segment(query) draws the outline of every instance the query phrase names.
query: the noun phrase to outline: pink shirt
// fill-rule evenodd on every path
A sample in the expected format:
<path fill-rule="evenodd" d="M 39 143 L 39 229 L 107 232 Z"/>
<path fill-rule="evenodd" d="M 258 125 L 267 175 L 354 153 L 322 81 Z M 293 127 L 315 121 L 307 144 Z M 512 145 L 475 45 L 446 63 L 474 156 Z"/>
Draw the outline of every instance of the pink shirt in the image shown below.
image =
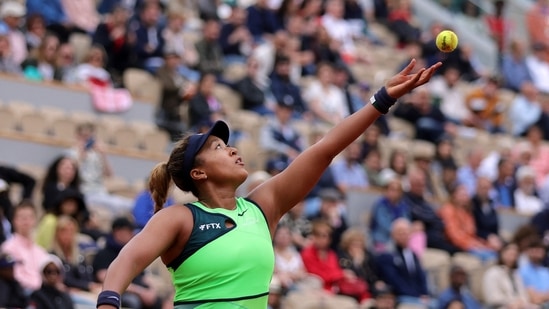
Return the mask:
<path fill-rule="evenodd" d="M 544 182 L 545 178 L 549 173 L 549 147 L 542 145 L 537 148 L 534 148 L 533 154 L 529 164 L 534 170 L 536 174 L 536 182 L 537 186 L 541 186 Z"/>
<path fill-rule="evenodd" d="M 69 20 L 75 25 L 80 28 L 90 33 L 95 31 L 99 23 L 99 16 L 96 10 L 96 1 L 92 0 L 62 0 L 61 2 L 64 11 Z"/>
<path fill-rule="evenodd" d="M 42 279 L 40 267 L 43 262 L 48 258 L 48 254 L 44 249 L 40 247 L 32 240 L 25 238 L 20 235 L 15 233 L 10 239 L 6 240 L 2 246 L 2 251 L 12 256 L 18 262 L 14 267 L 14 275 L 16 280 L 20 283 L 23 288 L 33 290 L 39 289 L 42 283 Z"/>
<path fill-rule="evenodd" d="M 21 31 L 17 30 L 11 30 L 8 35 L 12 57 L 15 63 L 19 65 L 26 59 L 28 54 L 27 49 L 26 40 L 24 35 Z"/>

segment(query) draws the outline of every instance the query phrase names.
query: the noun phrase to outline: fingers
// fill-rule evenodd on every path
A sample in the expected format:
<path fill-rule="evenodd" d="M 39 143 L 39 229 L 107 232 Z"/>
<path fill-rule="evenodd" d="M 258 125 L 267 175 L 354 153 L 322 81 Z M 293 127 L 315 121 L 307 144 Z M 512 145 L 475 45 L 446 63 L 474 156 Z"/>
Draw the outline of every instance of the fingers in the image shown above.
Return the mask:
<path fill-rule="evenodd" d="M 410 61 L 410 63 L 398 74 L 402 75 L 406 75 L 410 74 L 410 73 L 413 69 L 416 63 L 416 62 L 415 58 Z"/>

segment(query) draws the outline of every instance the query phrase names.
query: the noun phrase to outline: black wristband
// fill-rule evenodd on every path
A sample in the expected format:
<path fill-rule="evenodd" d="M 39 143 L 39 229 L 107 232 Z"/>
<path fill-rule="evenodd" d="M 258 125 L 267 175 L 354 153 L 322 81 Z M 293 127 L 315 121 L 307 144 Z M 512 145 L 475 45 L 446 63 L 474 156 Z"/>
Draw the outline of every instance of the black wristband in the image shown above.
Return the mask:
<path fill-rule="evenodd" d="M 370 101 L 371 103 L 380 113 L 384 114 L 388 113 L 389 109 L 395 104 L 396 100 L 389 95 L 385 87 L 383 87 L 375 93 L 371 98 Z"/>
<path fill-rule="evenodd" d="M 117 309 L 120 308 L 121 304 L 121 298 L 120 294 L 114 291 L 106 290 L 107 291 L 102 291 L 98 296 L 97 304 L 96 308 L 102 305 L 108 305 L 112 306 Z"/>

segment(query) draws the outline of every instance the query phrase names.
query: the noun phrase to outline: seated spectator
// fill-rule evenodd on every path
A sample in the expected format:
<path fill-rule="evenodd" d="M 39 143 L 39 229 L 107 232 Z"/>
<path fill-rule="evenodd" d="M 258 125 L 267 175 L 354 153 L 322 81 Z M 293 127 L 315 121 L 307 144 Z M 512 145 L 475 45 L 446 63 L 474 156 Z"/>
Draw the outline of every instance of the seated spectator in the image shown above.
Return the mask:
<path fill-rule="evenodd" d="M 368 178 L 364 169 L 359 161 L 361 146 L 359 142 L 356 141 L 352 143 L 344 150 L 342 158 L 332 163 L 331 167 L 335 180 L 337 188 L 345 194 L 349 191 L 363 191 L 369 188 Z"/>
<path fill-rule="evenodd" d="M 434 104 L 438 104 L 441 111 L 448 120 L 458 124 L 469 125 L 472 123 L 471 114 L 465 103 L 464 95 L 462 89 L 459 89 L 460 75 L 460 71 L 454 67 L 446 67 L 442 75 L 439 76 L 435 76 L 433 80 L 429 82 L 428 86 L 435 100 Z"/>
<path fill-rule="evenodd" d="M 72 44 L 68 43 L 64 43 L 59 46 L 56 57 L 54 65 L 54 71 L 53 80 L 69 84 L 75 84 L 75 76 L 76 62 L 74 49 Z"/>
<path fill-rule="evenodd" d="M 346 230 L 342 236 L 340 246 L 340 250 L 337 251 L 339 258 L 339 264 L 342 269 L 351 271 L 359 278 L 367 283 L 368 285 L 369 294 L 375 296 L 377 292 L 388 287 L 379 277 L 378 272 L 378 267 L 376 257 L 373 253 L 368 250 L 366 237 L 362 229 L 354 227 Z"/>
<path fill-rule="evenodd" d="M 400 46 L 404 46 L 409 43 L 419 40 L 421 32 L 419 29 L 412 13 L 411 2 L 406 0 L 402 0 L 400 1 L 396 1 L 390 9 L 388 15 L 388 26 L 391 31 L 397 36 L 398 42 Z"/>
<path fill-rule="evenodd" d="M 366 101 L 361 98 L 362 92 L 370 92 L 370 86 L 365 83 L 359 84 L 359 91 L 355 91 L 351 89 L 351 85 L 353 81 L 353 77 L 351 73 L 347 67 L 341 64 L 336 64 L 334 67 L 334 76 L 332 82 L 335 86 L 343 91 L 344 96 L 347 109 L 349 114 L 353 114 L 364 106 Z M 376 124 L 384 121 L 385 117 L 381 116 L 376 122 Z"/>
<path fill-rule="evenodd" d="M 82 182 L 80 188 L 85 197 L 86 204 L 93 213 L 94 207 L 107 209 L 113 214 L 126 213 L 130 211 L 133 206 L 131 199 L 116 195 L 110 194 L 105 186 L 105 178 L 113 175 L 112 169 L 104 150 L 104 146 L 101 140 L 97 138 L 95 125 L 91 123 L 84 123 L 76 127 L 76 145 L 67 151 L 67 155 L 77 161 Z"/>
<path fill-rule="evenodd" d="M 161 100 L 156 112 L 155 120 L 158 127 L 168 132 L 172 141 L 178 140 L 183 134 L 186 128 L 186 124 L 182 122 L 181 107 L 196 94 L 196 86 L 194 82 L 180 75 L 178 69 L 181 64 L 181 59 L 179 54 L 172 50 L 168 50 L 164 52 L 164 64 L 156 71 L 156 75 L 162 87 Z"/>
<path fill-rule="evenodd" d="M 83 223 L 84 218 L 87 216 L 88 211 L 85 203 L 83 194 L 80 192 L 69 188 L 60 193 L 56 200 L 54 202 L 54 206 L 51 212 L 45 214 L 38 223 L 37 230 L 37 234 L 35 238 L 36 243 L 46 250 L 50 250 L 53 243 L 58 218 L 61 216 L 69 216 L 75 219 L 79 224 Z"/>
<path fill-rule="evenodd" d="M 434 196 L 436 201 L 440 203 L 444 203 L 448 200 L 450 196 L 450 192 L 458 185 L 457 174 L 458 168 L 456 164 L 451 161 L 447 161 L 442 164 L 441 168 L 440 175 L 433 175 L 433 179 L 432 183 Z"/>
<path fill-rule="evenodd" d="M 97 295 L 101 290 L 101 285 L 94 280 L 92 265 L 89 264 L 88 254 L 94 254 L 97 249 L 97 245 L 92 239 L 84 240 L 78 229 L 78 223 L 74 218 L 67 216 L 61 216 L 57 221 L 55 233 L 50 252 L 56 255 L 62 261 L 64 270 L 63 283 L 68 289 L 72 299 L 78 304 L 85 304 L 90 305 L 91 299 L 95 299 Z"/>
<path fill-rule="evenodd" d="M 415 126 L 416 135 L 415 138 L 428 141 L 434 143 L 439 140 L 442 135 L 453 131 L 446 118 L 437 106 L 433 105 L 431 95 L 427 88 L 421 87 L 414 90 L 407 99 L 394 110 L 394 116 L 405 120 Z"/>
<path fill-rule="evenodd" d="M 240 7 L 236 6 L 232 8 L 231 14 L 221 28 L 219 39 L 225 59 L 228 63 L 246 63 L 246 57 L 249 56 L 252 50 L 254 39 L 246 25 L 247 19 L 247 11 Z"/>
<path fill-rule="evenodd" d="M 292 236 L 289 227 L 283 225 L 279 225 L 276 230 L 273 241 L 275 260 L 275 267 L 274 274 L 280 281 L 283 288 L 287 290 L 294 289 L 299 281 L 305 278 L 306 274 L 307 274 L 300 255 L 292 243 Z"/>
<path fill-rule="evenodd" d="M 478 300 L 474 296 L 470 291 L 467 285 L 468 280 L 468 276 L 466 271 L 460 266 L 453 266 L 450 271 L 450 287 L 441 293 L 438 297 L 438 302 L 439 308 L 448 308 L 452 301 L 456 299 L 460 300 L 463 304 L 463 309 L 481 309 L 482 307 Z"/>
<path fill-rule="evenodd" d="M 27 13 L 29 16 L 37 14 L 41 15 L 44 18 L 48 31 L 56 34 L 63 43 L 68 42 L 71 31 L 77 31 L 68 20 L 60 0 L 53 0 L 45 2 L 41 0 L 27 0 L 26 5 Z"/>
<path fill-rule="evenodd" d="M 258 70 L 259 63 L 255 57 L 249 57 L 246 64 L 246 75 L 231 87 L 242 97 L 242 107 L 243 109 L 255 112 L 262 116 L 273 114 L 273 100 L 267 96 L 267 89 L 262 84 L 259 79 Z"/>
<path fill-rule="evenodd" d="M 501 241 L 499 235 L 499 219 L 496 210 L 496 205 L 491 196 L 492 185 L 489 179 L 482 177 L 478 179 L 477 190 L 471 201 L 472 206 L 471 206 L 476 228 L 476 235 L 486 241 L 496 243 Z"/>
<path fill-rule="evenodd" d="M 25 77 L 30 80 L 51 81 L 54 79 L 56 57 L 58 49 L 60 43 L 58 38 L 55 35 L 49 34 L 44 37 L 40 46 L 39 46 L 36 58 L 28 58 L 22 65 Z"/>
<path fill-rule="evenodd" d="M 532 79 L 526 60 L 527 51 L 524 42 L 519 40 L 512 40 L 509 45 L 509 51 L 503 55 L 501 66 L 501 71 L 504 82 L 504 87 L 518 93 L 525 82 L 532 82 Z"/>
<path fill-rule="evenodd" d="M 136 39 L 135 34 L 129 32 L 128 23 L 130 16 L 130 11 L 121 5 L 116 5 L 106 19 L 99 24 L 93 35 L 92 42 L 103 47 L 107 54 L 106 67 L 110 74 L 119 84 L 122 79 L 123 72 L 132 64 L 132 51 Z"/>
<path fill-rule="evenodd" d="M 2 24 L 7 27 L 7 37 L 8 35 L 10 49 L 13 61 L 18 65 L 22 64 L 25 59 L 27 58 L 28 54 L 25 36 L 20 29 L 21 26 L 24 22 L 24 18 L 27 13 L 26 9 L 23 4 L 17 1 L 4 1 L 0 7 L 0 16 Z"/>
<path fill-rule="evenodd" d="M 324 26 L 320 25 L 315 25 L 315 31 L 312 35 L 309 44 L 308 42 L 309 47 L 313 54 L 314 58 L 314 64 L 322 63 L 325 62 L 338 65 L 344 64 L 344 61 L 340 52 L 340 46 L 336 40 L 329 35 L 328 30 Z M 316 70 L 316 66 L 312 69 Z"/>
<path fill-rule="evenodd" d="M 18 263 L 14 265 L 14 274 L 15 278 L 25 290 L 28 296 L 31 292 L 40 288 L 42 283 L 42 279 L 40 266 L 42 262 L 46 260 L 48 256 L 47 252 L 41 247 L 36 244 L 33 239 L 33 234 L 37 221 L 37 216 L 35 206 L 28 201 L 24 201 L 14 209 L 13 226 L 14 233 L 12 237 L 4 242 L 1 248 L 2 252 L 11 255 Z"/>
<path fill-rule="evenodd" d="M 199 126 L 203 125 L 205 123 L 213 123 L 224 118 L 224 110 L 222 104 L 215 96 L 213 92 L 216 81 L 216 76 L 212 73 L 203 73 L 197 87 L 198 88 L 196 94 L 190 99 L 188 112 L 189 124 L 189 128 L 194 131 L 197 131 Z"/>
<path fill-rule="evenodd" d="M 292 116 L 294 109 L 293 102 L 290 100 L 279 102 L 278 103 L 275 109 L 274 117 L 268 117 L 266 122 L 262 127 L 260 133 L 260 147 L 272 157 L 277 157 L 289 163 L 299 155 L 304 150 L 305 146 L 303 139 L 292 120 Z"/>
<path fill-rule="evenodd" d="M 471 200 L 466 188 L 461 185 L 455 188 L 450 197 L 449 203 L 445 204 L 439 209 L 439 213 L 445 225 L 445 234 L 448 238 L 449 242 L 461 250 L 472 254 L 485 262 L 493 261 L 496 257 L 496 251 L 500 248 L 493 244 L 476 235 L 476 228 L 474 218 L 471 209 Z"/>
<path fill-rule="evenodd" d="M 50 309 L 74 309 L 74 304 L 68 293 L 61 288 L 63 283 L 64 269 L 62 262 L 57 256 L 51 254 L 47 256 L 46 260 L 41 262 L 40 270 L 43 280 L 42 286 L 30 295 L 30 304 L 31 308 Z"/>
<path fill-rule="evenodd" d="M 352 271 L 344 270 L 339 266 L 337 254 L 330 246 L 332 229 L 329 224 L 323 220 L 318 220 L 313 223 L 312 234 L 312 245 L 302 250 L 301 254 L 305 268 L 309 274 L 315 275 L 322 279 L 324 290 L 333 293 L 345 294 L 344 285 L 354 290 L 353 296 L 357 298 L 362 302 L 370 298 L 366 282 L 359 280 Z"/>
<path fill-rule="evenodd" d="M 410 171 L 409 178 L 410 188 L 404 195 L 403 200 L 408 206 L 410 210 L 412 223 L 413 221 L 415 225 L 421 224 L 426 234 L 428 248 L 440 249 L 445 251 L 452 255 L 460 250 L 457 247 L 450 243 L 445 235 L 445 227 L 444 222 L 441 218 L 435 211 L 436 207 L 426 200 L 424 196 L 426 180 L 425 179 L 425 175 L 421 172 L 416 170 Z"/>
<path fill-rule="evenodd" d="M 506 106 L 500 99 L 499 94 L 500 80 L 496 77 L 491 77 L 486 80 L 482 86 L 473 90 L 466 95 L 465 103 L 473 115 L 472 120 L 474 127 L 493 133 L 500 133 L 505 131 L 503 126 L 505 121 Z"/>
<path fill-rule="evenodd" d="M 143 189 L 135 198 L 132 213 L 135 221 L 136 227 L 139 230 L 143 229 L 154 213 L 154 203 L 151 195 L 149 189 Z M 171 195 L 169 195 L 163 207 L 166 208 L 176 203 Z"/>
<path fill-rule="evenodd" d="M 515 209 L 519 214 L 528 215 L 534 215 L 543 209 L 544 207 L 543 201 L 539 198 L 536 191 L 535 180 L 535 172 L 531 167 L 527 166 L 522 166 L 517 170 L 516 175 L 517 183 L 517 187 L 514 192 Z"/>
<path fill-rule="evenodd" d="M 530 302 L 545 308 L 549 303 L 549 269 L 542 264 L 546 256 L 546 249 L 541 241 L 537 240 L 532 240 L 526 250 L 526 258 L 519 263 L 519 273 L 524 283 Z"/>
<path fill-rule="evenodd" d="M 322 63 L 317 66 L 317 80 L 312 82 L 307 88 L 304 93 L 304 98 L 307 102 L 309 109 L 313 114 L 316 120 L 331 126 L 336 125 L 349 115 L 348 107 L 345 101 L 343 90 L 333 84 L 334 69 L 329 63 Z"/>
<path fill-rule="evenodd" d="M 345 8 L 343 1 L 333 0 L 328 0 L 325 5 L 325 13 L 321 16 L 320 21 L 321 25 L 325 28 L 328 34 L 339 47 L 340 52 L 345 62 L 352 62 L 361 59 L 353 40 L 361 35 L 360 30 L 353 26 L 353 24 L 348 20 L 344 19 Z"/>
<path fill-rule="evenodd" d="M 289 228 L 291 235 L 293 244 L 297 250 L 301 251 L 305 247 L 306 247 L 310 244 L 310 240 L 309 236 L 311 232 L 311 223 L 304 214 L 304 202 L 300 202 L 295 206 L 287 213 L 283 216 L 279 222 L 279 226 L 285 226 Z"/>
<path fill-rule="evenodd" d="M 283 25 L 280 25 L 277 21 L 276 15 L 268 6 L 267 0 L 259 0 L 247 8 L 247 18 L 246 27 L 250 32 L 253 38 L 256 42 L 260 42 L 269 40 L 271 36 L 283 28 Z"/>
<path fill-rule="evenodd" d="M 361 155 L 359 161 L 363 162 L 366 157 L 371 150 L 379 150 L 381 131 L 380 127 L 377 125 L 372 125 L 362 134 L 360 138 L 361 150 Z"/>
<path fill-rule="evenodd" d="M 0 253 L 0 307 L 5 308 L 27 308 L 28 302 L 28 297 L 21 285 L 14 275 L 14 266 L 19 262 L 6 253 Z"/>
<path fill-rule="evenodd" d="M 391 238 L 391 234 L 390 227 L 393 221 L 399 218 L 405 218 L 410 219 L 411 215 L 410 214 L 409 205 L 402 200 L 403 193 L 401 180 L 396 177 L 387 182 L 384 188 L 385 190 L 384 196 L 377 200 L 373 207 L 370 224 L 370 232 L 374 247 L 377 252 L 384 252 L 390 248 Z"/>
<path fill-rule="evenodd" d="M 457 176 L 458 183 L 465 186 L 470 197 L 475 194 L 477 186 L 477 181 L 479 176 L 480 166 L 485 156 L 484 150 L 479 147 L 476 147 L 468 152 L 466 159 L 466 162 L 458 169 Z"/>
<path fill-rule="evenodd" d="M 302 98 L 299 86 L 293 83 L 290 78 L 290 59 L 284 55 L 277 55 L 275 60 L 274 69 L 271 75 L 271 82 L 270 89 L 276 101 L 279 102 L 285 100 L 290 100 L 285 97 L 289 97 L 293 100 L 296 114 L 301 116 L 306 110 L 306 105 Z"/>
<path fill-rule="evenodd" d="M 330 237 L 330 245 L 333 250 L 337 252 L 342 234 L 347 230 L 348 226 L 347 220 L 343 214 L 344 205 L 343 204 L 343 199 L 340 193 L 334 189 L 324 189 L 318 194 L 321 200 L 320 209 L 318 213 L 308 218 L 311 221 L 321 219 L 330 225 L 331 230 Z"/>
<path fill-rule="evenodd" d="M 543 239 L 545 245 L 549 244 L 549 208 L 545 208 L 547 209 L 542 210 L 532 217 L 531 224 L 532 225 L 536 228 L 541 239 Z"/>
<path fill-rule="evenodd" d="M 100 21 L 100 17 L 98 13 L 96 8 L 97 4 L 95 0 L 74 1 L 68 0 L 61 0 L 62 7 L 68 22 L 70 24 L 75 28 L 87 34 L 92 34 L 96 29 Z"/>
<path fill-rule="evenodd" d="M 549 49 L 546 41 L 541 41 L 532 45 L 532 51 L 526 58 L 526 64 L 531 77 L 533 83 L 540 92 L 545 93 L 549 93 L 549 85 L 544 82 L 549 76 L 549 63 L 546 56 Z"/>
<path fill-rule="evenodd" d="M 399 304 L 407 304 L 418 305 L 431 308 L 435 308 L 435 301 L 429 295 L 427 283 L 426 274 L 418 258 L 415 254 L 408 246 L 412 230 L 412 226 L 408 220 L 400 217 L 391 224 L 391 234 L 395 247 L 395 251 L 384 253 L 378 256 L 378 261 L 380 278 L 392 288 L 396 295 Z"/>
<path fill-rule="evenodd" d="M 76 82 L 85 86 L 89 85 L 91 83 L 103 86 L 109 86 L 113 83 L 109 72 L 105 68 L 106 61 L 107 55 L 104 49 L 100 45 L 95 45 L 90 48 L 84 59 L 82 63 L 78 65 L 75 69 L 75 76 Z"/>
<path fill-rule="evenodd" d="M 454 151 L 455 149 L 452 137 L 448 135 L 443 135 L 436 143 L 435 153 L 431 165 L 432 174 L 436 177 L 441 177 L 442 173 L 443 166 L 456 166 L 457 169 L 457 163 L 454 157 Z"/>
<path fill-rule="evenodd" d="M 386 182 L 386 176 L 383 172 L 384 169 L 382 163 L 382 156 L 380 151 L 376 149 L 372 149 L 368 154 L 364 160 L 363 163 L 368 179 L 368 183 L 374 188 L 380 188 L 384 186 Z"/>
<path fill-rule="evenodd" d="M 24 200 L 31 200 L 33 196 L 33 191 L 37 181 L 27 174 L 21 171 L 16 168 L 1 164 L 0 165 L 0 209 L 5 218 L 11 221 L 13 217 L 14 207 L 14 203 L 18 203 Z M 14 193 L 13 188 L 15 183 L 22 187 L 20 194 Z M 13 203 L 11 199 L 15 199 Z"/>
<path fill-rule="evenodd" d="M 50 163 L 45 176 L 42 187 L 42 202 L 43 209 L 47 212 L 53 212 L 55 204 L 62 192 L 68 189 L 79 191 L 80 182 L 80 178 L 77 163 L 71 158 L 63 155 L 56 158 Z"/>
<path fill-rule="evenodd" d="M 162 55 L 165 47 L 165 43 L 160 24 L 161 9 L 158 1 L 148 1 L 143 4 L 139 13 L 139 18 L 135 25 L 129 29 L 129 33 L 135 33 L 136 39 L 133 52 L 135 53 L 138 66 L 152 73 L 154 73 L 163 63 Z"/>
<path fill-rule="evenodd" d="M 544 118 L 547 118 L 542 109 L 539 96 L 539 92 L 535 86 L 530 82 L 524 82 L 520 87 L 520 93 L 512 101 L 509 113 L 509 120 L 512 125 L 512 134 L 515 136 L 521 136 L 525 135 L 530 127 L 542 122 Z"/>
<path fill-rule="evenodd" d="M 37 13 L 30 15 L 26 18 L 26 33 L 25 33 L 27 49 L 28 49 L 30 54 L 32 54 L 36 52 L 41 44 L 42 41 L 46 35 L 46 28 L 45 21 L 42 15 Z"/>
<path fill-rule="evenodd" d="M 526 140 L 529 145 L 531 153 L 531 157 L 528 164 L 535 172 L 535 180 L 536 186 L 541 186 L 547 174 L 549 174 L 549 146 L 544 142 L 543 137 L 543 132 L 539 126 L 532 126 L 527 130 L 526 135 Z"/>
<path fill-rule="evenodd" d="M 165 42 L 165 50 L 171 50 L 176 52 L 182 60 L 182 66 L 185 67 L 186 74 L 182 74 L 186 77 L 193 80 L 197 80 L 199 77 L 199 73 L 189 69 L 189 67 L 193 67 L 197 64 L 199 56 L 192 41 L 186 37 L 187 30 L 186 27 L 184 14 L 170 10 L 167 17 L 167 23 L 166 27 L 163 31 L 163 35 Z"/>
<path fill-rule="evenodd" d="M 197 68 L 201 74 L 208 73 L 212 73 L 219 77 L 223 73 L 224 67 L 224 54 L 219 40 L 220 32 L 220 25 L 218 20 L 214 19 L 209 19 L 204 21 L 204 24 L 202 30 L 203 35 L 201 40 L 197 42 L 195 46 L 199 57 Z"/>
<path fill-rule="evenodd" d="M 490 266 L 483 275 L 482 282 L 482 293 L 485 304 L 491 308 L 500 309 L 506 308 L 527 309 L 538 308 L 531 303 L 522 279 L 517 270 L 518 266 L 518 258 L 519 254 L 517 244 L 510 243 L 503 246 L 498 255 L 497 264 Z"/>
<path fill-rule="evenodd" d="M 4 28 L 0 24 L 0 72 L 15 75 L 21 75 L 21 69 L 19 65 L 14 61 L 11 54 L 10 45 L 6 30 L 1 28 Z"/>
<path fill-rule="evenodd" d="M 106 241 L 105 247 L 96 254 L 93 261 L 93 268 L 96 281 L 100 283 L 104 281 L 108 267 L 117 256 L 124 246 L 133 238 L 135 227 L 134 223 L 124 217 L 120 217 L 113 220 L 111 232 Z M 159 309 L 162 308 L 162 300 L 156 294 L 155 290 L 148 284 L 146 274 L 142 271 L 133 279 L 126 291 L 122 294 L 121 299 L 122 307 L 137 308 Z"/>
<path fill-rule="evenodd" d="M 496 208 L 512 208 L 515 206 L 514 197 L 514 193 L 516 188 L 515 173 L 515 166 L 511 159 L 505 158 L 501 158 L 498 163 L 497 168 L 497 178 L 493 184 L 493 188 L 495 193 L 494 202 Z"/>

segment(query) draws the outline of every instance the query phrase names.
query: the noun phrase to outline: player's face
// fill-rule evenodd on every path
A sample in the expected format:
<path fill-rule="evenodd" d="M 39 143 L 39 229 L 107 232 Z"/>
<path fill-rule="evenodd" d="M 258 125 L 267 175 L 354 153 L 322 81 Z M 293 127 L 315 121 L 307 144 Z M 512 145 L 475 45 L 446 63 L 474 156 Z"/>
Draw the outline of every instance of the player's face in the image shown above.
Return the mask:
<path fill-rule="evenodd" d="M 212 180 L 221 184 L 232 183 L 239 185 L 245 180 L 248 174 L 245 168 L 244 162 L 238 154 L 237 149 L 225 144 L 222 139 L 214 136 L 210 136 L 201 150 L 197 158 L 198 165 L 197 168 L 203 171 L 206 175 L 208 180 Z"/>

